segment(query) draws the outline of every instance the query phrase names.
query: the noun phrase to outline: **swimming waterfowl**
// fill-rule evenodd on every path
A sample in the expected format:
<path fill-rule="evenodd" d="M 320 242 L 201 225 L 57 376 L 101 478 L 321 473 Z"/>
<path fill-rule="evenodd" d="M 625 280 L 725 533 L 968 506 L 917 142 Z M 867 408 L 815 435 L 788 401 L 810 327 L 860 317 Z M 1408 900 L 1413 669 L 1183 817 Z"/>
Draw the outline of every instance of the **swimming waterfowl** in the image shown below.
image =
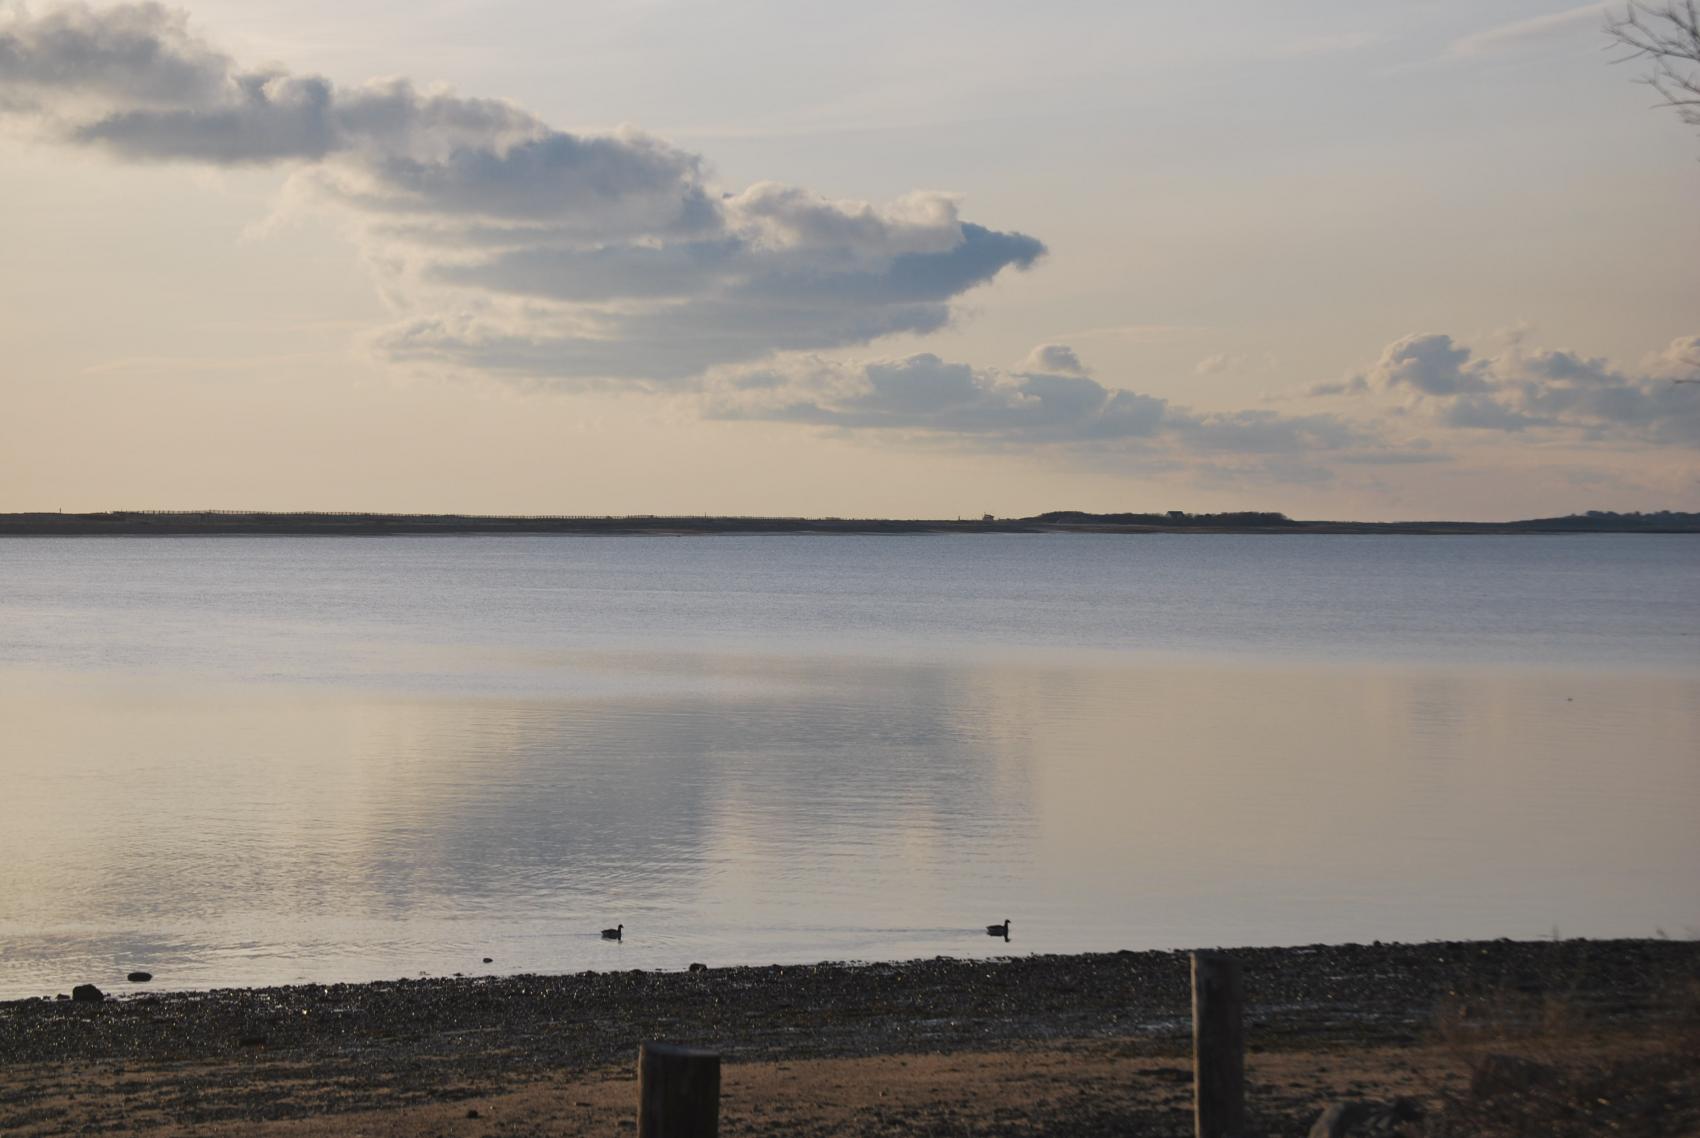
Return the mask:
<path fill-rule="evenodd" d="M 1001 936 L 1008 941 L 1010 934 L 1010 921 L 1007 917 L 1001 925 L 994 924 L 986 926 L 987 935 L 992 936 Z"/>
<path fill-rule="evenodd" d="M 603 939 L 616 940 L 623 940 L 623 923 L 614 928 L 601 930 L 601 936 Z"/>

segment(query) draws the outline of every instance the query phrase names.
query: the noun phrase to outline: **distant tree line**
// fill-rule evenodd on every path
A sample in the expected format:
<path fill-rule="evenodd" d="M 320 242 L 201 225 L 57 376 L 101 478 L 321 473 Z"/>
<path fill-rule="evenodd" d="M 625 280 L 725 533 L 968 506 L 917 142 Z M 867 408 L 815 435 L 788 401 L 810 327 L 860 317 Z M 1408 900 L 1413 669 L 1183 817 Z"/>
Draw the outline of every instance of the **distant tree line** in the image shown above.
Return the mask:
<path fill-rule="evenodd" d="M 1664 510 L 1644 513 L 1639 511 L 1622 513 L 1611 511 L 1590 510 L 1585 513 L 1516 522 L 1509 524 L 1529 528 L 1621 531 L 1634 529 L 1655 530 L 1692 530 L 1700 526 L 1700 513 Z"/>
<path fill-rule="evenodd" d="M 1145 525 L 1169 527 L 1247 527 L 1290 526 L 1299 524 L 1280 512 L 1243 511 L 1208 514 L 1194 514 L 1183 511 L 1169 511 L 1165 513 L 1091 513 L 1079 511 L 1052 511 L 1024 520 L 1057 524 Z"/>
<path fill-rule="evenodd" d="M 1025 518 L 934 519 L 759 518 L 719 516 L 659 516 L 547 515 L 509 516 L 322 513 L 270 513 L 231 511 L 120 511 L 92 514 L 0 513 L 0 537 L 62 534 L 218 534 L 381 535 L 467 533 L 643 534 L 850 533 L 859 534 L 1101 532 L 1139 533 L 1408 534 L 1700 533 L 1700 514 L 1665 510 L 1646 513 L 1595 511 L 1558 517 L 1501 522 L 1453 521 L 1374 522 L 1294 520 L 1276 511 L 1241 511 L 1210 514 L 1056 511 Z"/>

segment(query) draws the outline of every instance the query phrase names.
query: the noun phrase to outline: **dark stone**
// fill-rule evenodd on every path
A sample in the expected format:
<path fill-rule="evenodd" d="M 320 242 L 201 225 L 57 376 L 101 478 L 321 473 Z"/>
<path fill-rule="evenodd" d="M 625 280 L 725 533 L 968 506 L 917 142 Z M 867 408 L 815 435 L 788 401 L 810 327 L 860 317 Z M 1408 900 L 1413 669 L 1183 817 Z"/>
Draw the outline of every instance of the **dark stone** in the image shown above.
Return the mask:
<path fill-rule="evenodd" d="M 102 1002 L 105 998 L 105 994 L 96 986 L 92 984 L 82 984 L 74 987 L 71 994 L 71 999 L 78 1002 Z"/>
<path fill-rule="evenodd" d="M 55 996 L 56 1001 L 69 1001 L 71 998 L 70 994 L 60 993 Z"/>
<path fill-rule="evenodd" d="M 466 1113 L 466 1118 L 471 1119 L 476 1119 L 480 1118 L 480 1112 L 475 1108 L 469 1108 Z"/>
<path fill-rule="evenodd" d="M 704 972 L 708 970 L 708 965 L 698 962 L 694 962 L 689 965 L 688 971 L 693 972 Z"/>
<path fill-rule="evenodd" d="M 1425 1115 L 1421 1105 L 1412 1100 L 1400 1098 L 1391 1102 L 1355 1101 L 1333 1103 L 1324 1110 L 1311 1129 L 1309 1138 L 1401 1138 L 1419 1133 L 1417 1126 Z"/>
<path fill-rule="evenodd" d="M 142 971 L 134 971 L 127 974 L 127 978 L 128 982 L 143 983 L 153 980 L 153 976 L 150 972 Z"/>

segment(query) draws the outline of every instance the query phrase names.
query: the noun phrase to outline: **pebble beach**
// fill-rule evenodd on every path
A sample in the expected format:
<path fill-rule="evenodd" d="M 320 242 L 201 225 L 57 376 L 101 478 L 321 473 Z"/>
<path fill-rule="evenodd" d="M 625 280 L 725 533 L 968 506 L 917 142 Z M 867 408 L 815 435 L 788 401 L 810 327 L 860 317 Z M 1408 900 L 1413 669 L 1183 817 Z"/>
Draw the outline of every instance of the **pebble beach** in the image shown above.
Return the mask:
<path fill-rule="evenodd" d="M 962 1116 L 967 1133 L 1111 1132 L 1139 1112 L 1153 1133 L 1187 1133 L 1191 1043 L 1188 954 L 1126 951 L 1106 954 L 771 966 L 539 975 L 429 977 L 376 983 L 181 992 L 118 980 L 94 1003 L 51 995 L 0 1004 L 0 1134 L 51 1135 L 97 1132 L 230 1133 L 606 1133 L 630 1119 L 631 1065 L 640 1041 L 666 1039 L 720 1050 L 727 1072 L 726 1133 L 764 1131 L 765 1102 L 813 1105 L 816 1120 L 792 1112 L 786 1133 L 906 1133 L 943 1103 L 979 1104 L 991 1114 Z M 1343 945 L 1229 950 L 1244 966 L 1253 1112 L 1271 1132 L 1306 1133 L 1306 1120 L 1338 1090 L 1439 1095 L 1464 1072 L 1439 1025 L 1444 1021 L 1527 1028 L 1560 1007 L 1611 1047 L 1629 1047 L 1678 1013 L 1671 994 L 1700 976 L 1700 943 L 1634 940 Z M 1053 1096 L 1011 1089 L 1049 1069 Z M 837 1101 L 826 1087 L 860 1087 L 872 1105 Z M 921 1113 L 881 1123 L 893 1094 Z M 1286 1065 L 1290 1077 L 1259 1083 L 1260 1064 Z M 1338 1089 L 1325 1076 L 1339 1063 L 1355 1073 Z M 979 1092 L 962 1089 L 976 1070 L 989 1082 Z"/>

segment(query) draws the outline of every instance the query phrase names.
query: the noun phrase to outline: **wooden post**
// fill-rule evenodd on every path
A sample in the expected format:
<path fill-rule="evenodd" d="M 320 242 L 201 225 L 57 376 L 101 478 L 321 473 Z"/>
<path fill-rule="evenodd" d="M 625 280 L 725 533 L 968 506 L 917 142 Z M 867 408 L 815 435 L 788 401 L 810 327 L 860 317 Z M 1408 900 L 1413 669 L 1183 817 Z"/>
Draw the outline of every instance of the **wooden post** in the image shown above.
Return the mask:
<path fill-rule="evenodd" d="M 1229 957 L 1196 951 L 1192 956 L 1195 1101 L 1195 1138 L 1241 1138 L 1245 1131 L 1244 1069 L 1242 1019 L 1242 994 L 1239 963 Z"/>
<path fill-rule="evenodd" d="M 720 1080 L 720 1057 L 717 1052 L 661 1043 L 644 1043 L 639 1046 L 637 1138 L 718 1138 Z"/>

